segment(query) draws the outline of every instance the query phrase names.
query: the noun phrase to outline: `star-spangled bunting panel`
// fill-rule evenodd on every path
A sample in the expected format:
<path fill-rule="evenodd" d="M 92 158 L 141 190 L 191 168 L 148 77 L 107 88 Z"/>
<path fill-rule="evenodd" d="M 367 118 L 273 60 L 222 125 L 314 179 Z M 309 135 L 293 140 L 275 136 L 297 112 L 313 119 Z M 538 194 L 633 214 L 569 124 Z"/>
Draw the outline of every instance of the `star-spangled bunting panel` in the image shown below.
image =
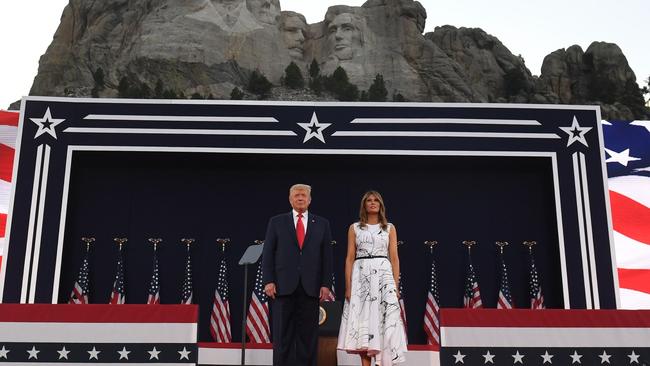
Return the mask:
<path fill-rule="evenodd" d="M 650 361 L 650 312 L 632 312 L 605 310 L 567 310 L 549 309 L 542 311 L 518 309 L 506 311 L 495 309 L 441 309 L 442 331 L 445 335 L 440 354 L 440 366 L 465 365 L 512 365 L 516 366 L 589 365 L 639 365 L 648 365 Z"/>
<path fill-rule="evenodd" d="M 91 305 L 80 307 L 67 305 L 23 304 L 0 304 L 0 364 L 18 364 L 27 365 L 50 364 L 65 365 L 98 364 L 160 364 L 195 365 L 197 361 L 196 324 L 198 308 L 194 306 L 169 305 L 158 307 L 153 307 L 138 305 L 123 305 L 118 307 L 110 305 Z"/>

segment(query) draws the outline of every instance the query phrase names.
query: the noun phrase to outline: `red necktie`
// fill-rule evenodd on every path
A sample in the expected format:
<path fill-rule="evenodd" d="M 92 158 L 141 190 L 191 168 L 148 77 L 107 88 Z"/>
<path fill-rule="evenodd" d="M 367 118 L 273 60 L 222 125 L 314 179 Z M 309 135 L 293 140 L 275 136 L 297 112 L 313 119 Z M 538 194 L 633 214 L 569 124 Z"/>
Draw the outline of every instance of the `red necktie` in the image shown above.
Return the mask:
<path fill-rule="evenodd" d="M 299 212 L 296 227 L 296 231 L 297 239 L 300 249 L 302 249 L 304 241 L 305 235 L 305 230 L 304 225 L 302 221 L 303 215 Z"/>

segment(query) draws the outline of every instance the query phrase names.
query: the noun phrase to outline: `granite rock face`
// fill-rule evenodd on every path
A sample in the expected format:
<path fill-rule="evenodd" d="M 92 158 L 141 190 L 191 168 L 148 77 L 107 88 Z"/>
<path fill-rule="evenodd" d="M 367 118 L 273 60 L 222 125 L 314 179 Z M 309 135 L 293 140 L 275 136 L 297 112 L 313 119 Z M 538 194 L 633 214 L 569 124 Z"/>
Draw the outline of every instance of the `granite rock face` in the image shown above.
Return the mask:
<path fill-rule="evenodd" d="M 244 89 L 252 72 L 257 69 L 274 84 L 279 86 L 288 63 L 295 62 L 306 76 L 311 60 L 318 62 L 322 75 L 330 75 L 339 65 L 346 71 L 351 82 L 361 90 L 367 90 L 377 74 L 383 75 L 389 95 L 401 94 L 409 101 L 575 103 L 598 102 L 606 104 L 602 110 L 617 114 L 637 116 L 643 109 L 625 107 L 625 98 L 637 84 L 621 50 L 614 44 L 595 43 L 584 53 L 577 45 L 547 55 L 540 78 L 531 75 L 522 58 L 514 55 L 495 37 L 477 28 L 436 27 L 434 32 L 423 34 L 427 14 L 421 3 L 411 0 L 369 0 L 361 7 L 331 6 L 320 23 L 307 24 L 303 15 L 290 11 L 282 11 L 279 0 L 70 0 L 49 48 L 42 57 L 30 94 L 117 97 L 121 81 L 125 78 L 135 85 L 145 85 L 152 90 L 158 84 L 187 96 L 194 94 L 227 99 L 235 86 Z M 594 92 L 605 87 L 615 91 L 603 101 L 604 93 Z"/>

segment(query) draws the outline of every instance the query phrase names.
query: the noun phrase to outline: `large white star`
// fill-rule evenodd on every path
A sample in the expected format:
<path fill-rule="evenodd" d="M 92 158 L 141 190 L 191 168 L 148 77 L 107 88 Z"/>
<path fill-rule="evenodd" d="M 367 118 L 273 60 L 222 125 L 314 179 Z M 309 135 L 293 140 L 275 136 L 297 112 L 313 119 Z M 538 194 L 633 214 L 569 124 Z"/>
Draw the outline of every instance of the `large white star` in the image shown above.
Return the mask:
<path fill-rule="evenodd" d="M 650 132 L 650 120 L 637 120 L 630 123 L 630 125 L 632 125 L 644 127 Z"/>
<path fill-rule="evenodd" d="M 65 345 L 62 349 L 57 351 L 59 354 L 59 360 L 64 358 L 65 359 L 67 360 L 68 358 L 68 354 L 71 352 L 68 350 L 66 350 Z"/>
<path fill-rule="evenodd" d="M 593 127 L 581 127 L 578 122 L 576 117 L 574 115 L 571 127 L 561 127 L 559 128 L 569 135 L 568 141 L 567 143 L 567 147 L 571 145 L 575 142 L 579 142 L 588 147 L 587 142 L 585 138 L 585 134 L 590 131 Z"/>
<path fill-rule="evenodd" d="M 570 356 L 572 360 L 572 364 L 576 363 L 581 364 L 581 357 L 583 357 L 582 355 L 578 354 L 576 350 L 573 351 L 575 352 L 571 355 Z"/>
<path fill-rule="evenodd" d="M 455 357 L 455 362 L 453 363 L 463 363 L 464 365 L 464 358 L 467 356 L 462 354 L 461 353 L 459 349 L 457 353 L 458 354 L 453 355 L 454 359 Z"/>
<path fill-rule="evenodd" d="M 126 349 L 123 345 L 123 349 L 121 351 L 117 351 L 120 356 L 120 360 L 124 359 L 128 360 L 128 355 L 131 351 L 126 350 Z"/>
<path fill-rule="evenodd" d="M 29 358 L 27 359 L 33 359 L 31 358 L 38 359 L 38 353 L 41 351 L 34 348 L 36 347 L 34 345 L 31 350 L 27 350 L 28 354 L 29 354 Z"/>
<path fill-rule="evenodd" d="M 30 120 L 34 122 L 38 127 L 38 129 L 34 137 L 36 139 L 41 135 L 45 133 L 49 134 L 56 139 L 57 139 L 55 128 L 58 124 L 62 123 L 66 119 L 53 119 L 50 111 L 49 106 L 42 118 L 30 118 Z"/>
<path fill-rule="evenodd" d="M 513 364 L 519 363 L 523 364 L 523 361 L 524 355 L 521 355 L 517 349 L 516 354 L 512 355 L 513 359 L 514 357 Z"/>
<path fill-rule="evenodd" d="M 7 350 L 3 344 L 2 350 L 1 348 L 0 351 L 0 358 L 2 358 L 7 359 L 7 355 L 10 351 L 11 350 Z"/>
<path fill-rule="evenodd" d="M 304 143 L 308 141 L 314 137 L 321 141 L 321 142 L 326 143 L 323 134 L 323 130 L 329 127 L 332 123 L 319 123 L 315 112 L 313 112 L 310 123 L 296 123 L 301 127 L 306 130 L 306 133 L 303 142 Z"/>
<path fill-rule="evenodd" d="M 601 364 L 606 363 L 608 363 L 609 365 L 610 361 L 611 355 L 608 355 L 605 350 L 604 350 L 602 354 L 597 357 L 600 357 L 601 359 Z"/>
<path fill-rule="evenodd" d="M 619 163 L 624 166 L 627 166 L 630 161 L 642 160 L 637 157 L 630 157 L 630 148 L 626 149 L 619 153 L 609 149 L 605 148 L 605 150 L 610 156 L 606 161 L 606 163 L 615 162 Z"/>
<path fill-rule="evenodd" d="M 90 353 L 89 354 L 89 360 L 94 359 L 98 360 L 98 356 L 101 351 L 96 350 L 96 349 L 95 345 L 92 350 L 86 352 Z"/>
<path fill-rule="evenodd" d="M 554 357 L 554 355 L 548 353 L 548 351 L 545 351 L 545 354 L 541 355 L 540 355 L 543 359 L 543 364 L 548 363 L 552 364 L 552 357 Z"/>
<path fill-rule="evenodd" d="M 151 351 L 147 351 L 150 355 L 150 360 L 154 359 L 154 358 L 158 360 L 159 358 L 158 356 L 161 351 L 156 350 L 156 349 L 155 345 Z"/>
<path fill-rule="evenodd" d="M 484 358 L 484 364 L 490 363 L 494 364 L 493 358 L 494 360 L 495 355 L 492 355 L 489 350 L 488 350 L 486 354 L 482 355 Z"/>
<path fill-rule="evenodd" d="M 185 348 L 187 347 L 184 347 L 182 351 L 178 351 L 178 352 L 180 355 L 180 360 L 186 359 L 189 360 L 189 354 L 192 353 Z"/>
<path fill-rule="evenodd" d="M 633 350 L 631 354 L 630 355 L 626 355 L 630 358 L 630 364 L 634 363 L 639 364 L 638 357 L 639 359 L 640 355 L 637 355 L 634 350 Z"/>

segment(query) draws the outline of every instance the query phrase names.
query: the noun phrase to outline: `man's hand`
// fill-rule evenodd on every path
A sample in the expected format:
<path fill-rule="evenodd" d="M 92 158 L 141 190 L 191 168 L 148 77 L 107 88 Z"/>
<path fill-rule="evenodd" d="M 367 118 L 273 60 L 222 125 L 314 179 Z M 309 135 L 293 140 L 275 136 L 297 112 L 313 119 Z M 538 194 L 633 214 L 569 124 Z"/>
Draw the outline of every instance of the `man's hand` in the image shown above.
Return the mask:
<path fill-rule="evenodd" d="M 275 299 L 276 291 L 276 287 L 275 283 L 272 282 L 265 285 L 264 290 L 265 294 L 272 299 Z"/>
<path fill-rule="evenodd" d="M 320 290 L 320 296 L 319 298 L 321 302 L 322 302 L 329 297 L 330 291 L 331 290 L 327 287 L 321 287 Z"/>

